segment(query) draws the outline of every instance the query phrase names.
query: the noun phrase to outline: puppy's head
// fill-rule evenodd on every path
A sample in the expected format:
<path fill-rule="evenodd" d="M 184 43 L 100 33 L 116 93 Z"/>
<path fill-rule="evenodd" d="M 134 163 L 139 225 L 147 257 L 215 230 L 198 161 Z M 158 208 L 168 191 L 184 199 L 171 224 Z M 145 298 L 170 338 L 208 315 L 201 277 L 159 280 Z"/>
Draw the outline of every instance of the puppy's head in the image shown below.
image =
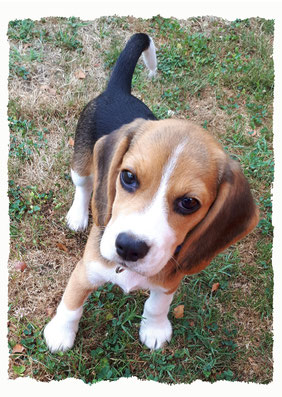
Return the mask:
<path fill-rule="evenodd" d="M 100 139 L 94 147 L 94 192 L 92 202 L 92 210 L 95 224 L 104 227 L 100 248 L 102 256 L 110 261 L 122 264 L 139 273 L 148 277 L 157 274 L 173 257 L 173 261 L 182 273 L 187 274 L 198 272 L 207 266 L 215 255 L 251 231 L 258 221 L 258 213 L 252 198 L 248 184 L 237 162 L 231 160 L 212 136 L 203 129 L 187 121 L 175 120 L 145 121 L 139 119 Z"/>

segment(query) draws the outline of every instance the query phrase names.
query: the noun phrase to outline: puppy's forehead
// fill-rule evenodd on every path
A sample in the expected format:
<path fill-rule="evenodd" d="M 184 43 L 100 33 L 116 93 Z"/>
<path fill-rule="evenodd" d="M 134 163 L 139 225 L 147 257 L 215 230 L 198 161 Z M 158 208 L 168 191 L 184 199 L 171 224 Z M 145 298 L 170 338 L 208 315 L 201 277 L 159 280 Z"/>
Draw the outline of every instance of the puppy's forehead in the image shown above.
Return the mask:
<path fill-rule="evenodd" d="M 175 164 L 178 168 L 182 166 L 186 171 L 190 164 L 196 171 L 200 168 L 209 169 L 214 163 L 213 159 L 214 153 L 218 153 L 222 152 L 214 138 L 203 129 L 186 120 L 160 120 L 156 121 L 147 122 L 145 128 L 134 137 L 130 148 L 125 157 L 125 163 L 132 167 L 139 167 L 139 172 L 146 173 L 151 170 L 151 177 L 154 178 L 161 174 L 168 161 L 173 154 L 177 154 L 178 158 Z"/>

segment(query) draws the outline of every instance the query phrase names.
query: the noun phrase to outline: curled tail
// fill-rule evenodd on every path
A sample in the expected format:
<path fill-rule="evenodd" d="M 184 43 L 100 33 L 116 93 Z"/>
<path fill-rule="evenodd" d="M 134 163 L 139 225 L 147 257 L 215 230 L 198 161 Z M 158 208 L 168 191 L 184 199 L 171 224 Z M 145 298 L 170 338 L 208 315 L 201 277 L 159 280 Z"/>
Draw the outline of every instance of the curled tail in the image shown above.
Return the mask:
<path fill-rule="evenodd" d="M 143 54 L 143 59 L 145 64 L 150 71 L 149 76 L 153 76 L 156 70 L 157 65 L 156 52 L 153 40 L 146 34 L 142 33 L 137 33 L 132 36 L 119 56 L 112 73 L 108 85 L 107 90 L 117 89 L 129 94 L 131 93 L 131 88 L 132 78 L 136 64 L 142 52 Z"/>

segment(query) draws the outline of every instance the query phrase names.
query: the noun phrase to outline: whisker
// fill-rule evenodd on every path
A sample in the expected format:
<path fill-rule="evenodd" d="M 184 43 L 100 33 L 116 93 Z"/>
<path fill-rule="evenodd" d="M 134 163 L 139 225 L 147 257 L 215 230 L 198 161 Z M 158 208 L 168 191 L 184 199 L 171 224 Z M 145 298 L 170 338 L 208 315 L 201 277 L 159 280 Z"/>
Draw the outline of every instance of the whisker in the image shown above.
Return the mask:
<path fill-rule="evenodd" d="M 181 266 L 174 256 L 172 256 L 170 260 L 172 260 L 176 266 L 176 269 L 179 270 L 181 269 Z"/>

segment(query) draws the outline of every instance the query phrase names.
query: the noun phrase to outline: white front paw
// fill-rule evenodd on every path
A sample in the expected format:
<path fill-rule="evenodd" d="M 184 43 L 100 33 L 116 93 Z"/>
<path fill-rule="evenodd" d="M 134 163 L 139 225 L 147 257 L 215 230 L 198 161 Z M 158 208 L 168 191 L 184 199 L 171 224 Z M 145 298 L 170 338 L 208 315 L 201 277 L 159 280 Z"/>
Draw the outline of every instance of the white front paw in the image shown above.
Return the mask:
<path fill-rule="evenodd" d="M 63 323 L 59 321 L 56 315 L 47 325 L 44 330 L 44 336 L 48 347 L 51 352 L 64 351 L 71 349 L 74 343 L 75 338 L 78 328 L 78 323 Z"/>
<path fill-rule="evenodd" d="M 88 224 L 88 207 L 86 212 L 83 208 L 77 208 L 77 206 L 76 205 L 72 205 L 72 206 L 68 212 L 66 218 L 68 226 L 71 230 L 78 231 L 82 231 L 86 229 Z"/>
<path fill-rule="evenodd" d="M 159 323 L 155 321 L 150 321 L 143 318 L 141 325 L 139 334 L 141 342 L 145 344 L 149 349 L 153 350 L 161 348 L 165 342 L 169 342 L 171 338 L 172 334 L 172 327 L 170 321 L 167 319 Z"/>

